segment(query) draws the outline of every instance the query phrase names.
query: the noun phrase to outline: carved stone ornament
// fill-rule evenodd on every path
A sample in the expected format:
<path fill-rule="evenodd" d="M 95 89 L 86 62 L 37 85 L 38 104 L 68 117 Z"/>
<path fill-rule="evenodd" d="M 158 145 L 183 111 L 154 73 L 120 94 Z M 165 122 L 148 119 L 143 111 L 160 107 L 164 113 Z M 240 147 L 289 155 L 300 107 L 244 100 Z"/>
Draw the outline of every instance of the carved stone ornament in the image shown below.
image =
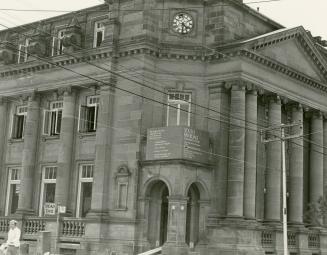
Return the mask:
<path fill-rule="evenodd" d="M 12 64 L 14 61 L 14 52 L 13 48 L 9 42 L 11 41 L 10 34 L 7 32 L 4 36 L 0 41 L 0 62 L 2 62 L 4 64 Z"/>
<path fill-rule="evenodd" d="M 45 35 L 44 29 L 42 23 L 39 23 L 38 27 L 35 29 L 33 34 L 31 37 L 28 47 L 28 53 L 42 57 L 46 55 L 46 51 L 47 39 Z"/>
<path fill-rule="evenodd" d="M 63 39 L 63 44 L 65 48 L 65 51 L 72 52 L 75 50 L 76 50 L 80 49 L 81 45 L 82 32 L 77 18 L 75 17 L 73 17 L 73 18 L 68 26 L 65 31 L 65 35 Z"/>
<path fill-rule="evenodd" d="M 115 175 L 116 179 L 117 178 L 129 177 L 131 175 L 131 171 L 130 173 L 128 166 L 126 164 L 122 164 L 124 165 L 119 166 Z"/>

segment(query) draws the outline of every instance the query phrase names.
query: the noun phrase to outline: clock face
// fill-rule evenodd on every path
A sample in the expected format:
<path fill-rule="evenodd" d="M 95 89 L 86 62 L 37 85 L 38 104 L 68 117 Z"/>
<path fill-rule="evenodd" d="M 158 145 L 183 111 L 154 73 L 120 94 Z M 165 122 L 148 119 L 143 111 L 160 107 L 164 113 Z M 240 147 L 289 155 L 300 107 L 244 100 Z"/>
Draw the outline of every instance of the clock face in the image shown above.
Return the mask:
<path fill-rule="evenodd" d="M 173 20 L 173 27 L 174 31 L 181 34 L 185 34 L 189 33 L 192 29 L 194 25 L 194 23 L 192 17 L 188 14 L 184 13 L 180 13 L 176 15 L 175 16 Z"/>

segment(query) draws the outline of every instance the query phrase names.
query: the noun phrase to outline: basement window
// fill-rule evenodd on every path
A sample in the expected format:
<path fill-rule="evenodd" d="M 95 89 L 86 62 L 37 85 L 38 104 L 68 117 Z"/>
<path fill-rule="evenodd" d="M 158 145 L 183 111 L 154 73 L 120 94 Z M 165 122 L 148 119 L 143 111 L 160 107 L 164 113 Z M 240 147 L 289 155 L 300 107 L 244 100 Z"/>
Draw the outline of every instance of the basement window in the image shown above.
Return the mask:
<path fill-rule="evenodd" d="M 98 116 L 99 100 L 99 96 L 90 96 L 86 98 L 87 100 L 86 105 L 80 105 L 79 112 L 78 132 L 83 133 L 95 132 L 97 127 Z"/>
<path fill-rule="evenodd" d="M 51 102 L 50 106 L 50 110 L 44 110 L 43 127 L 43 135 L 52 136 L 59 135 L 61 130 L 62 114 L 63 106 L 63 102 L 61 101 L 54 101 L 56 102 Z"/>

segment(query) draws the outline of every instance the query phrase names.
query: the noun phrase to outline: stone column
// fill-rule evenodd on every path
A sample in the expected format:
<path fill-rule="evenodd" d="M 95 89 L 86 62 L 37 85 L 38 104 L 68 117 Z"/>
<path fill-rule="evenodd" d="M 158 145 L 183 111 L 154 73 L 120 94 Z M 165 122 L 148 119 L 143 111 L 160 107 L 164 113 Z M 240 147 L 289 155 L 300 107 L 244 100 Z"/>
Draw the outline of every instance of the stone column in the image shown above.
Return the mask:
<path fill-rule="evenodd" d="M 214 151 L 215 155 L 213 157 L 214 162 L 216 162 L 215 166 L 214 177 L 216 185 L 213 185 L 213 192 L 212 190 L 214 200 L 212 208 L 213 213 L 218 213 L 219 216 L 226 216 L 226 203 L 227 181 L 228 159 L 228 147 L 229 125 L 229 109 L 230 105 L 229 98 L 229 91 L 222 84 L 220 87 L 210 88 L 210 94 L 209 107 L 215 111 L 209 111 L 209 116 L 213 118 L 208 121 L 208 128 L 209 132 L 212 136 L 214 143 Z"/>
<path fill-rule="evenodd" d="M 310 203 L 315 204 L 317 203 L 319 199 L 323 196 L 323 160 L 324 162 L 323 153 L 323 120 L 321 112 L 314 112 L 311 118 L 311 134 L 310 141 L 311 139 L 310 148 L 310 196 L 309 194 L 310 199 Z"/>
<path fill-rule="evenodd" d="M 75 92 L 71 92 L 71 88 L 64 91 L 63 98 L 63 108 L 61 125 L 60 138 L 60 144 L 58 158 L 58 164 L 57 177 L 55 197 L 55 201 L 60 204 L 67 207 L 68 205 L 70 180 L 72 165 L 71 163 L 72 159 L 74 136 L 74 124 L 75 116 L 74 112 L 75 108 L 75 99 L 76 101 Z"/>
<path fill-rule="evenodd" d="M 108 189 L 109 191 L 108 184 L 109 180 L 108 179 L 110 169 L 109 168 L 110 164 L 111 152 L 112 128 L 111 129 L 112 121 L 114 95 L 111 92 L 110 87 L 106 86 L 102 86 L 100 91 L 99 120 L 97 127 L 96 136 L 96 140 L 95 149 L 96 153 L 95 160 L 94 181 L 93 182 L 92 193 L 91 210 L 87 217 L 102 217 L 107 215 L 108 211 L 108 202 L 109 198 Z"/>
<path fill-rule="evenodd" d="M 281 167 L 282 169 L 281 160 L 281 141 L 275 141 L 267 143 L 267 157 L 266 180 L 266 185 L 265 208 L 265 221 L 280 221 L 281 213 Z M 279 97 L 274 96 L 270 98 L 269 102 L 268 119 L 268 127 L 279 125 L 281 124 L 281 102 Z M 276 128 L 276 131 L 270 132 L 270 138 L 275 136 L 280 137 L 280 130 Z"/>
<path fill-rule="evenodd" d="M 288 187 L 289 195 L 289 222 L 296 224 L 303 224 L 303 175 L 304 171 L 303 158 L 303 137 L 299 138 L 289 141 L 290 161 L 289 188 Z M 303 110 L 301 105 L 291 105 L 292 123 L 303 123 Z M 294 126 L 292 129 L 292 134 L 301 134 L 301 126 Z"/>
<path fill-rule="evenodd" d="M 254 219 L 256 215 L 255 213 L 256 189 L 256 184 L 257 146 L 257 90 L 252 90 L 247 93 L 246 98 L 246 115 L 245 148 L 245 159 L 244 182 L 244 217 Z"/>
<path fill-rule="evenodd" d="M 244 184 L 244 172 L 245 128 L 245 87 L 238 85 L 233 85 L 231 92 L 230 120 L 229 147 L 229 162 L 228 181 L 227 204 L 227 216 L 238 217 L 243 217 L 243 206 Z"/>
<path fill-rule="evenodd" d="M 33 198 L 35 183 L 34 177 L 36 164 L 36 158 L 37 144 L 39 131 L 38 127 L 39 121 L 39 111 L 40 113 L 39 99 L 37 95 L 34 94 L 29 97 L 28 102 L 28 107 L 26 120 L 24 134 L 24 143 L 22 159 L 22 172 L 20 190 L 17 214 L 34 214 L 33 202 L 32 200 Z"/>

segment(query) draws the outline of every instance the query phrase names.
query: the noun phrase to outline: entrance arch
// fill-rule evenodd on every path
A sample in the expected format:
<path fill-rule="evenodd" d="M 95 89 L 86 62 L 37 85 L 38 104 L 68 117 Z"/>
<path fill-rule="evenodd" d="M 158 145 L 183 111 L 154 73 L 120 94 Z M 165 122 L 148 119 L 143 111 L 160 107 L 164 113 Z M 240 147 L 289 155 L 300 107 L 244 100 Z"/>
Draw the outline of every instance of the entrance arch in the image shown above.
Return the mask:
<path fill-rule="evenodd" d="M 198 241 L 199 237 L 199 229 L 200 207 L 200 192 L 196 184 L 194 182 L 189 188 L 187 193 L 188 199 L 187 205 L 186 226 L 186 237 L 185 235 L 186 240 L 185 240 L 187 244 L 191 246 L 191 244 L 195 245 Z"/>
<path fill-rule="evenodd" d="M 168 202 L 169 190 L 167 185 L 162 181 L 158 180 L 148 187 L 146 195 L 149 200 L 148 215 L 148 239 L 152 247 L 161 246 L 165 243 L 167 239 L 168 211 Z"/>

